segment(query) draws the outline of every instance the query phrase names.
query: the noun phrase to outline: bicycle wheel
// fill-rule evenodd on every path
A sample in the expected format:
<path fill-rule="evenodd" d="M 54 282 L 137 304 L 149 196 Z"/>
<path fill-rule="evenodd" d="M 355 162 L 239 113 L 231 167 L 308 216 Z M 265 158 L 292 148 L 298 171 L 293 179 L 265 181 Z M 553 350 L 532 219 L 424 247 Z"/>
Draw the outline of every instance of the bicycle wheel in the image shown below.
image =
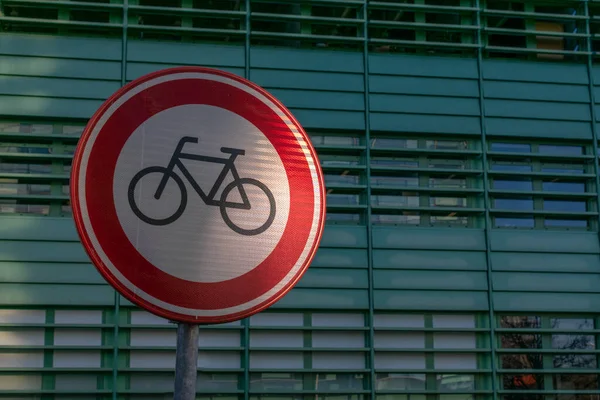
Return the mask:
<path fill-rule="evenodd" d="M 176 173 L 164 167 L 156 166 L 143 169 L 134 176 L 129 185 L 128 194 L 128 200 L 131 208 L 135 215 L 141 220 L 149 224 L 158 226 L 167 225 L 177 220 L 183 213 L 187 204 L 187 191 L 183 181 Z M 153 218 L 145 214 L 141 210 L 136 202 L 135 195 L 136 187 L 141 180 L 154 173 L 157 173 L 163 176 L 167 174 L 169 178 L 174 180 L 181 193 L 181 200 L 179 205 L 175 212 L 170 216 L 159 218 Z M 154 191 L 157 189 L 153 187 L 149 193 L 153 194 L 152 198 L 154 198 Z"/>
<path fill-rule="evenodd" d="M 227 226 L 237 233 L 248 236 L 260 234 L 268 229 L 273 222 L 276 210 L 274 197 L 272 193 L 265 184 L 255 179 L 249 178 L 242 178 L 237 181 L 232 182 L 224 188 L 221 196 L 220 205 L 220 209 L 222 217 Z M 257 228 L 249 229 L 244 228 L 234 223 L 228 214 L 228 208 L 238 209 L 227 206 L 227 199 L 232 190 L 240 187 L 240 185 L 245 186 L 256 186 L 267 196 L 269 203 L 269 213 L 266 222 Z M 253 213 L 251 203 L 249 211 Z"/>

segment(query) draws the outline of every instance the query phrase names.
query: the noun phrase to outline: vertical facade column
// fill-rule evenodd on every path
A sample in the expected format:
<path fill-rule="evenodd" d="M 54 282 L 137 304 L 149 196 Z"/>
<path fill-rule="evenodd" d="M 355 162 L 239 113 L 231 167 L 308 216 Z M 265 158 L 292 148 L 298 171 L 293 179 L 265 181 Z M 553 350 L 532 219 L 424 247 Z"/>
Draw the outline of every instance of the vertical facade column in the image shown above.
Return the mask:
<path fill-rule="evenodd" d="M 588 2 L 584 2 L 585 20 L 586 46 L 585 48 L 587 53 L 586 58 L 587 64 L 588 84 L 590 108 L 590 112 L 592 136 L 594 163 L 595 184 L 596 198 L 596 210 L 598 213 L 595 229 L 597 230 L 597 235 L 600 235 L 600 173 L 597 124 L 596 118 L 595 101 L 595 87 L 593 65 L 593 56 L 594 52 L 592 44 L 592 34 L 590 24 L 591 17 Z M 594 317 L 594 328 L 597 329 L 600 325 L 600 319 Z M 595 343 L 598 347 L 600 339 L 596 336 Z M 596 368 L 600 368 L 600 363 L 597 359 L 596 364 Z"/>
<path fill-rule="evenodd" d="M 249 349 L 250 341 L 250 321 L 248 317 L 240 322 L 242 322 L 243 330 L 241 339 L 241 343 L 243 350 L 242 364 L 243 372 L 243 385 L 242 387 L 244 400 L 249 400 L 250 378 L 250 371 L 249 373 L 250 361 L 249 359 L 250 355 Z M 244 6 L 245 8 L 245 36 L 244 53 L 245 57 L 244 66 L 244 77 L 249 80 L 251 79 L 250 68 L 250 24 L 251 0 L 245 0 Z"/>
<path fill-rule="evenodd" d="M 593 146 L 594 164 L 596 200 L 596 209 L 599 213 L 596 223 L 596 229 L 600 232 L 600 169 L 598 157 L 599 155 L 595 103 L 594 76 L 592 55 L 593 55 L 591 31 L 590 26 L 590 14 L 588 2 L 584 2 L 585 22 L 586 25 L 585 30 L 587 35 L 586 42 L 586 60 L 588 79 L 588 84 L 590 107 L 591 128 L 593 139 L 592 137 Z"/>
<path fill-rule="evenodd" d="M 483 174 L 484 197 L 483 200 L 485 211 L 485 223 L 484 230 L 485 234 L 486 250 L 487 295 L 488 303 L 488 319 L 490 339 L 490 351 L 492 375 L 491 384 L 491 388 L 493 392 L 493 400 L 497 400 L 498 396 L 498 378 L 496 360 L 496 353 L 495 322 L 493 288 L 493 274 L 491 252 L 491 233 L 493 224 L 491 219 L 490 212 L 491 207 L 489 193 L 488 163 L 487 156 L 487 146 L 485 112 L 485 98 L 483 68 L 483 50 L 485 46 L 482 30 L 485 22 L 482 16 L 482 8 L 486 5 L 482 1 L 476 0 L 476 17 L 479 27 L 477 31 L 477 42 L 478 46 L 477 53 L 478 80 L 479 92 L 480 120 Z"/>
<path fill-rule="evenodd" d="M 368 23 L 368 0 L 364 0 L 362 9 L 363 25 L 363 70 L 364 86 L 365 148 L 366 200 L 366 211 L 365 220 L 367 236 L 368 268 L 368 289 L 369 307 L 367 319 L 368 327 L 368 341 L 369 353 L 368 362 L 371 400 L 375 399 L 376 378 L 375 369 L 374 330 L 374 286 L 373 259 L 373 234 L 371 212 L 371 186 L 370 125 L 369 54 Z"/>
<path fill-rule="evenodd" d="M 112 378 L 112 400 L 118 400 L 118 386 L 119 378 L 118 374 L 119 356 L 119 334 L 120 312 L 120 299 L 121 297 L 115 289 L 114 294 L 114 319 L 113 342 L 113 355 Z M 121 69 L 121 87 L 127 83 L 127 52 L 128 20 L 128 0 L 123 0 L 122 17 Z"/>

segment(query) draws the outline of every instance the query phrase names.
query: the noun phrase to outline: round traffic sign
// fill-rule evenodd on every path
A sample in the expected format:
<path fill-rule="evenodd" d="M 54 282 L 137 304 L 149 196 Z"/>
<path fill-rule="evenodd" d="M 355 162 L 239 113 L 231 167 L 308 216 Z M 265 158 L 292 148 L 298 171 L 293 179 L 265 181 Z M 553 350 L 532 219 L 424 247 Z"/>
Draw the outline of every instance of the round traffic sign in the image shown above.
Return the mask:
<path fill-rule="evenodd" d="M 71 180 L 71 200 L 76 227 L 86 251 L 101 274 L 115 289 L 132 302 L 156 314 L 175 321 L 198 323 L 222 323 L 247 317 L 268 307 L 285 295 L 300 279 L 314 256 L 323 231 L 325 203 L 323 177 L 314 149 L 302 127 L 285 107 L 262 88 L 231 73 L 199 67 L 180 67 L 155 72 L 129 83 L 107 100 L 93 116 L 86 127 L 74 157 Z"/>

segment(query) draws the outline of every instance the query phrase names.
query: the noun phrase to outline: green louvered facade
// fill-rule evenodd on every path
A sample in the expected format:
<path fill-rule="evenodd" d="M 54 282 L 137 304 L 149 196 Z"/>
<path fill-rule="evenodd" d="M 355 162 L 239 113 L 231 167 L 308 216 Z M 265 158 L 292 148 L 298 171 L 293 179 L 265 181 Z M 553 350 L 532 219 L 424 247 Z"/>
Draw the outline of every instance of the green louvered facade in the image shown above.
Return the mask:
<path fill-rule="evenodd" d="M 278 97 L 302 123 L 318 151 L 326 179 L 328 205 L 327 224 L 319 252 L 301 283 L 271 309 L 242 322 L 201 328 L 198 399 L 249 400 L 598 400 L 600 393 L 600 278 L 598 121 L 600 117 L 600 1 L 399 0 L 395 1 L 119 0 L 0 0 L 0 399 L 172 399 L 175 326 L 136 308 L 115 293 L 93 268 L 79 241 L 70 214 L 68 190 L 71 157 L 86 121 L 103 101 L 122 85 L 146 73 L 171 66 L 196 65 L 222 69 L 250 79 Z"/>

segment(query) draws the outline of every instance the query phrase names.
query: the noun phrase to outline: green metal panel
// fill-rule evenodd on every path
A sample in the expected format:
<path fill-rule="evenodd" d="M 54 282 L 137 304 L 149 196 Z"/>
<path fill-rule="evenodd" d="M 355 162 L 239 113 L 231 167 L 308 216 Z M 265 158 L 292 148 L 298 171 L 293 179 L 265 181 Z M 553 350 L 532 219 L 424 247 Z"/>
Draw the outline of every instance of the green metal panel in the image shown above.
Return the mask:
<path fill-rule="evenodd" d="M 337 70 L 334 72 L 275 69 L 266 67 L 264 68 L 253 68 L 251 71 L 252 81 L 263 87 L 268 89 L 273 88 L 307 90 L 323 91 L 339 93 L 348 92 L 356 92 L 362 94 L 364 91 L 363 75 L 359 73 L 341 73 Z"/>
<path fill-rule="evenodd" d="M 596 313 L 600 304 L 600 300 L 597 294 L 586 293 L 556 293 L 552 292 L 530 293 L 525 293 L 503 292 L 499 291 L 493 293 L 495 310 L 500 313 L 510 313 L 514 314 L 516 309 L 520 313 Z"/>
<path fill-rule="evenodd" d="M 28 284 L 16 284 L 2 283 L 0 286 L 0 301 L 3 305 L 8 306 L 26 307 L 29 306 L 45 307 L 58 306 L 77 306 L 81 307 L 92 306 L 109 306 L 114 304 L 114 290 L 107 284 L 90 285 L 42 284 L 26 283 Z"/>
<path fill-rule="evenodd" d="M 375 306 L 375 310 L 404 310 L 408 311 L 415 310 L 463 311 L 483 311 L 488 309 L 487 291 L 475 292 L 460 290 L 462 291 L 444 291 L 443 294 L 421 290 L 374 290 Z"/>
<path fill-rule="evenodd" d="M 531 272 L 513 272 L 509 273 L 501 272 L 495 272 L 493 277 L 494 283 L 494 290 L 510 292 L 528 292 L 577 293 L 597 293 L 599 289 L 599 283 L 600 276 L 593 274 L 574 274 Z"/>
<path fill-rule="evenodd" d="M 438 290 L 442 291 L 451 290 L 478 290 L 487 291 L 487 287 L 486 274 L 482 272 L 452 271 L 442 271 L 388 270 L 376 270 L 374 273 L 374 285 L 375 289 L 396 289 L 415 290 L 419 289 L 428 290 Z"/>
<path fill-rule="evenodd" d="M 46 262 L 14 261 L 2 261 L 0 264 L 0 281 L 7 283 L 57 283 L 80 284 L 102 284 L 106 282 L 103 279 L 92 264 L 88 263 L 64 262 L 56 262 L 52 263 Z"/>
<path fill-rule="evenodd" d="M 430 229 L 415 231 L 411 231 L 389 227 L 375 227 L 373 232 L 374 240 L 373 247 L 378 248 L 415 249 L 463 250 L 485 250 L 485 244 L 483 232 L 478 230 L 462 230 L 452 231 L 444 229 Z"/>
<path fill-rule="evenodd" d="M 367 247 L 366 236 L 366 231 L 364 227 L 353 227 L 329 225 L 325 227 L 321 241 L 321 247 L 359 248 L 363 248 Z"/>
<path fill-rule="evenodd" d="M 373 249 L 373 268 L 408 270 L 412 269 L 437 270 L 469 271 L 474 270 L 485 270 L 486 266 L 485 253 L 481 251 L 454 251 L 410 250 L 395 250 Z"/>
<path fill-rule="evenodd" d="M 528 253 L 506 252 L 492 252 L 491 257 L 494 271 L 537 272 L 562 272 L 575 274 L 578 273 L 596 273 L 600 267 L 600 255 L 596 254 L 572 254 L 550 253 Z M 560 280 L 560 276 L 556 277 Z"/>
<path fill-rule="evenodd" d="M 51 242 L 29 241 L 15 241 L 3 240 L 0 244 L 0 259 L 3 261 L 23 261 L 52 262 L 88 262 L 89 258 L 85 252 L 82 245 L 77 242 Z"/>
<path fill-rule="evenodd" d="M 338 268 L 334 269 L 326 268 L 309 268 L 309 269 L 298 284 L 298 287 L 307 288 L 335 288 L 366 289 L 368 286 L 368 275 L 366 270 L 351 269 L 341 270 Z"/>
<path fill-rule="evenodd" d="M 337 309 L 348 310 L 359 310 L 368 308 L 368 290 L 330 289 L 315 289 L 295 288 L 272 307 L 276 309 L 318 309 L 333 310 Z"/>
<path fill-rule="evenodd" d="M 337 268 L 368 268 L 368 260 L 367 262 L 368 253 L 366 249 L 332 249 L 320 247 L 315 256 L 311 264 L 311 267 L 320 268 L 318 267 Z"/>
<path fill-rule="evenodd" d="M 597 235 L 593 233 L 575 232 L 549 232 L 515 231 L 494 231 L 491 236 L 491 250 L 496 251 L 521 251 L 557 253 L 592 253 L 596 254 L 600 252 L 600 246 L 598 240 Z"/>
<path fill-rule="evenodd" d="M 364 69 L 363 64 L 362 55 L 358 53 L 353 53 L 332 51 L 316 52 L 309 50 L 256 48 L 252 48 L 250 52 L 250 69 L 278 69 L 282 70 L 330 72 L 364 74 Z"/>

